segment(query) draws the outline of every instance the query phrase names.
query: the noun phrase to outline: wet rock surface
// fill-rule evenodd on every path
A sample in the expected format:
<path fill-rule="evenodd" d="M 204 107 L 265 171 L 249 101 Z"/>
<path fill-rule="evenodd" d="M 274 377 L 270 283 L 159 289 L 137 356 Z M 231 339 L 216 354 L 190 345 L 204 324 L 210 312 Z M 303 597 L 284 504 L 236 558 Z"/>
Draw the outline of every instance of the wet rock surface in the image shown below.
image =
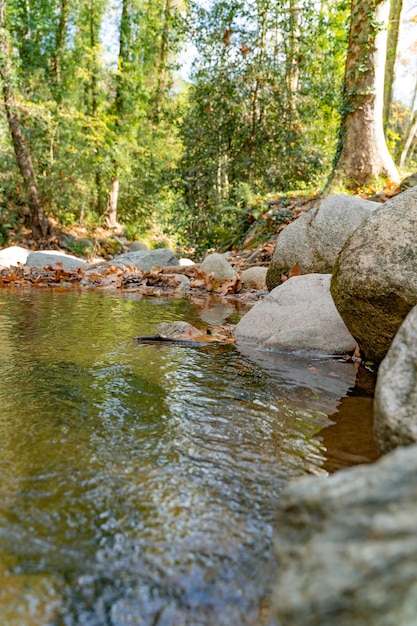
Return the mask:
<path fill-rule="evenodd" d="M 283 626 L 396 626 L 415 626 L 417 611 L 417 535 L 415 530 L 417 515 L 417 445 L 396 449 L 371 466 L 362 466 L 341 471 L 328 478 L 304 478 L 285 489 L 280 499 L 276 527 L 275 547 L 279 562 L 278 580 L 275 593 L 276 615 Z"/>

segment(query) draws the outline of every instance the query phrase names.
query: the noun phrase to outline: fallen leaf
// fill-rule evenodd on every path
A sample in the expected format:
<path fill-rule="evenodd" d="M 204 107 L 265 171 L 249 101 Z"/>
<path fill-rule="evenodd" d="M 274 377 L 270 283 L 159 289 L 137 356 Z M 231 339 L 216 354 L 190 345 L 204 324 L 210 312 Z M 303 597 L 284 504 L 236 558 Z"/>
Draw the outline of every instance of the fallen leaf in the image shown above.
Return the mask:
<path fill-rule="evenodd" d="M 301 271 L 298 262 L 296 262 L 290 270 L 288 276 L 288 278 L 291 278 L 295 276 L 299 276 L 301 275 Z"/>

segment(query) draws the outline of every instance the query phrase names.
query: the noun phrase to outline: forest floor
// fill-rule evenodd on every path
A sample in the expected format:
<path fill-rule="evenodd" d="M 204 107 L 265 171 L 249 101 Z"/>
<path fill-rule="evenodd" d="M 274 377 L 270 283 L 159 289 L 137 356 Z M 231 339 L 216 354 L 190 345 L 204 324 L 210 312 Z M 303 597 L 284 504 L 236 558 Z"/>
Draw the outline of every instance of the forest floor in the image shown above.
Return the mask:
<path fill-rule="evenodd" d="M 111 266 L 111 258 L 129 250 L 130 242 L 120 233 L 104 228 L 89 229 L 75 226 L 65 228 L 58 224 L 54 223 L 54 236 L 46 247 L 51 250 L 57 250 L 83 258 L 93 264 L 89 267 L 65 271 L 60 263 L 43 269 L 24 266 L 0 271 L 0 287 L 46 287 L 58 289 L 89 288 L 135 292 L 145 296 L 213 295 L 224 298 L 236 300 L 249 306 L 265 296 L 266 290 L 245 289 L 239 279 L 240 271 L 253 266 L 269 266 L 279 233 L 289 224 L 320 201 L 320 196 L 290 194 L 263 201 L 263 210 L 255 212 L 248 211 L 245 222 L 236 233 L 231 233 L 232 244 L 228 246 L 227 259 L 237 273 L 236 279 L 223 281 L 215 280 L 212 275 L 207 275 L 199 269 L 200 259 L 193 258 L 193 251 L 176 250 L 177 255 L 187 257 L 195 261 L 195 265 L 183 267 L 170 266 L 146 273 L 134 267 L 122 269 Z M 18 245 L 32 249 L 37 249 L 28 232 L 22 231 L 10 234 L 8 245 Z M 374 194 L 363 194 L 364 198 L 383 202 L 399 192 L 396 187 Z"/>

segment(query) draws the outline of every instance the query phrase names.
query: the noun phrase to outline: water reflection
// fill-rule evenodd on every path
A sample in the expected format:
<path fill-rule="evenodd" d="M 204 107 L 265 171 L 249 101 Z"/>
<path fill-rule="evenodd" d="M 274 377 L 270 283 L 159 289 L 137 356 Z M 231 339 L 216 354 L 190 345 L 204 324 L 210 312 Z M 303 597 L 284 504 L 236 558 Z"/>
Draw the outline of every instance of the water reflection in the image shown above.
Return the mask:
<path fill-rule="evenodd" d="M 324 461 L 324 445 L 313 436 L 329 421 L 328 416 L 352 382 L 346 370 L 334 370 L 336 366 L 281 358 L 249 355 L 232 347 L 137 346 L 133 341 L 135 335 L 152 333 L 157 322 L 184 319 L 198 325 L 202 310 L 183 300 L 144 300 L 96 294 L 57 293 L 36 291 L 25 294 L 0 293 L 0 468 L 1 472 L 0 529 L 0 621 L 7 626 L 55 624 L 73 626 L 101 625 L 218 626 L 271 624 L 268 595 L 275 568 L 270 546 L 275 503 L 288 477 L 319 470 Z M 217 308 L 209 314 L 225 314 Z"/>

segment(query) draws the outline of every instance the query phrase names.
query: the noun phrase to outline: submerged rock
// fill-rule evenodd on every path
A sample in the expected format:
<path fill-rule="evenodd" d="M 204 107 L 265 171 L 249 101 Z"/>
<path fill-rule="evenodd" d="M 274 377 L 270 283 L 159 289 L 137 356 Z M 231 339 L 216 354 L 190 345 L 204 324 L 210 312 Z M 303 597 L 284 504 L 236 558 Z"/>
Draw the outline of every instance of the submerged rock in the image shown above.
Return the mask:
<path fill-rule="evenodd" d="M 362 466 L 341 471 L 328 478 L 311 477 L 302 479 L 285 489 L 280 498 L 276 526 L 275 547 L 279 562 L 278 580 L 274 599 L 278 620 L 286 626 L 415 626 L 417 613 L 417 535 L 416 530 L 417 506 L 417 445 L 396 450 L 370 466 Z"/>
<path fill-rule="evenodd" d="M 288 275 L 290 269 L 298 262 L 301 274 L 314 273 L 331 273 L 336 259 L 348 238 L 379 204 L 356 197 L 342 194 L 329 195 L 317 206 L 309 210 L 289 225 L 279 234 L 275 250 L 268 271 L 266 282 L 269 290 L 280 284 L 282 274 Z"/>
<path fill-rule="evenodd" d="M 376 439 L 381 450 L 385 452 L 399 445 L 405 445 L 417 442 L 417 309 L 417 305 L 411 311 L 403 322 L 379 368 L 374 401 L 374 427 Z"/>
<path fill-rule="evenodd" d="M 384 358 L 395 335 L 404 319 L 413 306 L 417 304 L 417 247 L 416 243 L 417 221 L 417 186 L 391 199 L 374 211 L 366 221 L 349 238 L 336 263 L 331 285 L 331 291 L 338 310 L 352 335 L 356 338 L 367 360 L 378 363 Z"/>
<path fill-rule="evenodd" d="M 237 325 L 234 332 L 238 340 L 256 344 L 265 347 L 292 351 L 297 350 L 315 351 L 328 354 L 343 354 L 354 350 L 356 343 L 348 331 L 334 304 L 330 294 L 330 275 L 316 274 L 309 274 L 304 276 L 295 276 L 273 290 L 260 302 L 255 305 L 241 320 Z"/>

